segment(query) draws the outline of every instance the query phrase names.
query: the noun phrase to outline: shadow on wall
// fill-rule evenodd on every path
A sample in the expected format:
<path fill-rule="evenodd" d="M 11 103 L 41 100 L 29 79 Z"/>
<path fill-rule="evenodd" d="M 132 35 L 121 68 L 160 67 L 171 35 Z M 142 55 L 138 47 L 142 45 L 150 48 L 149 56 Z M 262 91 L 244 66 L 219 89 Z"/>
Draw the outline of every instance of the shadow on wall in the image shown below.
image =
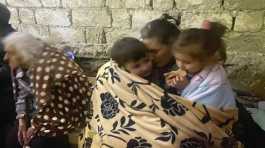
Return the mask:
<path fill-rule="evenodd" d="M 265 68 L 264 70 L 265 64 L 265 55 L 263 55 L 257 56 L 256 54 L 252 55 L 251 53 L 246 53 L 245 55 L 241 55 L 238 53 L 231 53 L 228 55 L 228 59 L 227 63 L 232 64 L 226 68 L 228 72 L 228 76 L 234 88 L 245 91 L 247 91 L 259 97 L 260 98 L 264 98 L 265 100 Z"/>
<path fill-rule="evenodd" d="M 96 77 L 97 72 L 98 68 L 101 68 L 99 67 L 108 61 L 108 59 L 97 59 L 93 58 L 77 57 L 75 61 L 83 68 L 88 76 L 92 77 Z"/>
<path fill-rule="evenodd" d="M 265 98 L 265 41 L 265 32 L 262 31 L 257 33 L 228 33 L 227 36 L 229 36 L 225 39 L 227 46 L 227 56 L 228 58 L 227 63 L 233 65 L 227 68 L 228 74 L 230 80 L 233 85 L 233 87 L 241 90 L 248 91 L 260 97 Z"/>

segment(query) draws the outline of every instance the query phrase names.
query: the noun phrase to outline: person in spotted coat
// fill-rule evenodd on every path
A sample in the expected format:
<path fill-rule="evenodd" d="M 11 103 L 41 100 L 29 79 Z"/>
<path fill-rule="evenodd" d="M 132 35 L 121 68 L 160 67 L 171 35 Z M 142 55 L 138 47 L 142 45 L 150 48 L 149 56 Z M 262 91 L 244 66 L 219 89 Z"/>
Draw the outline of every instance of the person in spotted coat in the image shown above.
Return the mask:
<path fill-rule="evenodd" d="M 5 59 L 9 64 L 13 72 L 14 78 L 14 90 L 16 101 L 17 118 L 19 121 L 19 131 L 18 135 L 20 139 L 20 143 L 25 146 L 43 148 L 62 147 L 66 148 L 70 146 L 67 137 L 68 134 L 84 127 L 90 112 L 90 101 L 91 85 L 83 71 L 76 63 L 64 54 L 64 52 L 49 46 L 42 41 L 29 34 L 16 32 L 6 37 L 3 41 L 6 53 Z"/>

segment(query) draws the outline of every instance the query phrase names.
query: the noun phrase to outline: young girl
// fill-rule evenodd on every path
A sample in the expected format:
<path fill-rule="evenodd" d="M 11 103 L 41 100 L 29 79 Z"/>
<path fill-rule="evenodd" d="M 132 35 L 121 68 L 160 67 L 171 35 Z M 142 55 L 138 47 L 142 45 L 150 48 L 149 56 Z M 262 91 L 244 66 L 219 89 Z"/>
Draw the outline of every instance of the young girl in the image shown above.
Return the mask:
<path fill-rule="evenodd" d="M 145 45 L 140 41 L 134 38 L 129 37 L 125 37 L 115 42 L 110 51 L 110 55 L 112 59 L 113 60 L 117 63 L 120 68 L 124 68 L 127 71 L 134 74 L 144 78 L 146 78 L 151 74 L 152 70 L 152 61 L 148 53 L 149 52 Z"/>
<path fill-rule="evenodd" d="M 176 63 L 180 70 L 166 74 L 167 78 L 166 79 L 167 85 L 174 87 L 178 90 L 180 90 L 180 94 L 187 99 L 211 106 L 219 108 L 232 108 L 236 106 L 235 103 L 234 93 L 226 76 L 226 73 L 219 61 L 218 53 L 220 49 L 225 47 L 222 38 L 224 31 L 220 33 L 219 29 L 209 24 L 211 26 L 207 29 L 203 29 L 193 28 L 185 30 L 180 34 L 177 40 L 174 44 L 173 49 L 174 56 L 176 60 Z"/>

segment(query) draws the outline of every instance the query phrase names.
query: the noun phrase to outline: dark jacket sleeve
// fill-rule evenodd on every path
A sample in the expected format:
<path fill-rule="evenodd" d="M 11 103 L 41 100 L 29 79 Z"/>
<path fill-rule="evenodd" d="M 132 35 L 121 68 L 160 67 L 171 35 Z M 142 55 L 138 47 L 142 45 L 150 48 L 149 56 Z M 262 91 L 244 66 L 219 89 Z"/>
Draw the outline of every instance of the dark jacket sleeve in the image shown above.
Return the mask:
<path fill-rule="evenodd" d="M 9 68 L 7 64 L 5 64 L 3 59 L 5 54 L 3 48 L 3 46 L 0 41 L 0 82 L 4 82 L 5 80 L 10 79 L 10 72 Z"/>
<path fill-rule="evenodd" d="M 8 66 L 9 65 L 3 64 L 1 64 L 0 67 L 0 81 L 1 83 L 6 82 L 11 79 L 10 70 Z"/>
<path fill-rule="evenodd" d="M 31 116 L 33 112 L 34 108 L 34 100 L 35 100 L 34 96 L 30 87 L 30 80 L 27 74 L 23 71 L 18 71 L 15 78 L 16 80 L 18 89 L 17 93 L 16 102 L 16 111 L 18 116 L 21 114 L 25 114 L 29 116 Z"/>
<path fill-rule="evenodd" d="M 2 45 L 0 41 L 0 116 L 2 117 L 1 122 L 0 124 L 4 124 L 13 122 L 15 119 L 15 108 L 12 89 L 11 72 L 9 67 L 8 64 L 4 63 L 3 56 L 4 58 L 4 50 Z"/>

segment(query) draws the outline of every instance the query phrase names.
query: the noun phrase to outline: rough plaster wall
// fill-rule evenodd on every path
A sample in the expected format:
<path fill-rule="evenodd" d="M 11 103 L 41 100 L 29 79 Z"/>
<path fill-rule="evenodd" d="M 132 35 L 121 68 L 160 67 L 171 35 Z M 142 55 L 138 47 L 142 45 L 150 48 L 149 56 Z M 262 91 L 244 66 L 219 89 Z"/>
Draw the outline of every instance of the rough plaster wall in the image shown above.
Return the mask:
<path fill-rule="evenodd" d="M 139 37 L 139 30 L 144 24 L 152 19 L 159 17 L 164 11 L 176 16 L 180 13 L 182 21 L 181 28 L 194 27 L 199 27 L 203 19 L 207 19 L 219 21 L 226 25 L 231 30 L 225 37 L 228 48 L 228 63 L 233 65 L 228 68 L 229 76 L 234 85 L 241 89 L 249 89 L 257 94 L 265 96 L 265 29 L 264 24 L 265 4 L 265 0 L 0 0 L 0 2 L 6 4 L 10 9 L 12 13 L 11 23 L 20 31 L 29 32 L 54 44 L 67 44 L 77 50 L 79 56 L 88 58 L 80 61 L 92 71 L 107 57 L 107 48 L 117 39 L 123 36 L 130 36 Z"/>

